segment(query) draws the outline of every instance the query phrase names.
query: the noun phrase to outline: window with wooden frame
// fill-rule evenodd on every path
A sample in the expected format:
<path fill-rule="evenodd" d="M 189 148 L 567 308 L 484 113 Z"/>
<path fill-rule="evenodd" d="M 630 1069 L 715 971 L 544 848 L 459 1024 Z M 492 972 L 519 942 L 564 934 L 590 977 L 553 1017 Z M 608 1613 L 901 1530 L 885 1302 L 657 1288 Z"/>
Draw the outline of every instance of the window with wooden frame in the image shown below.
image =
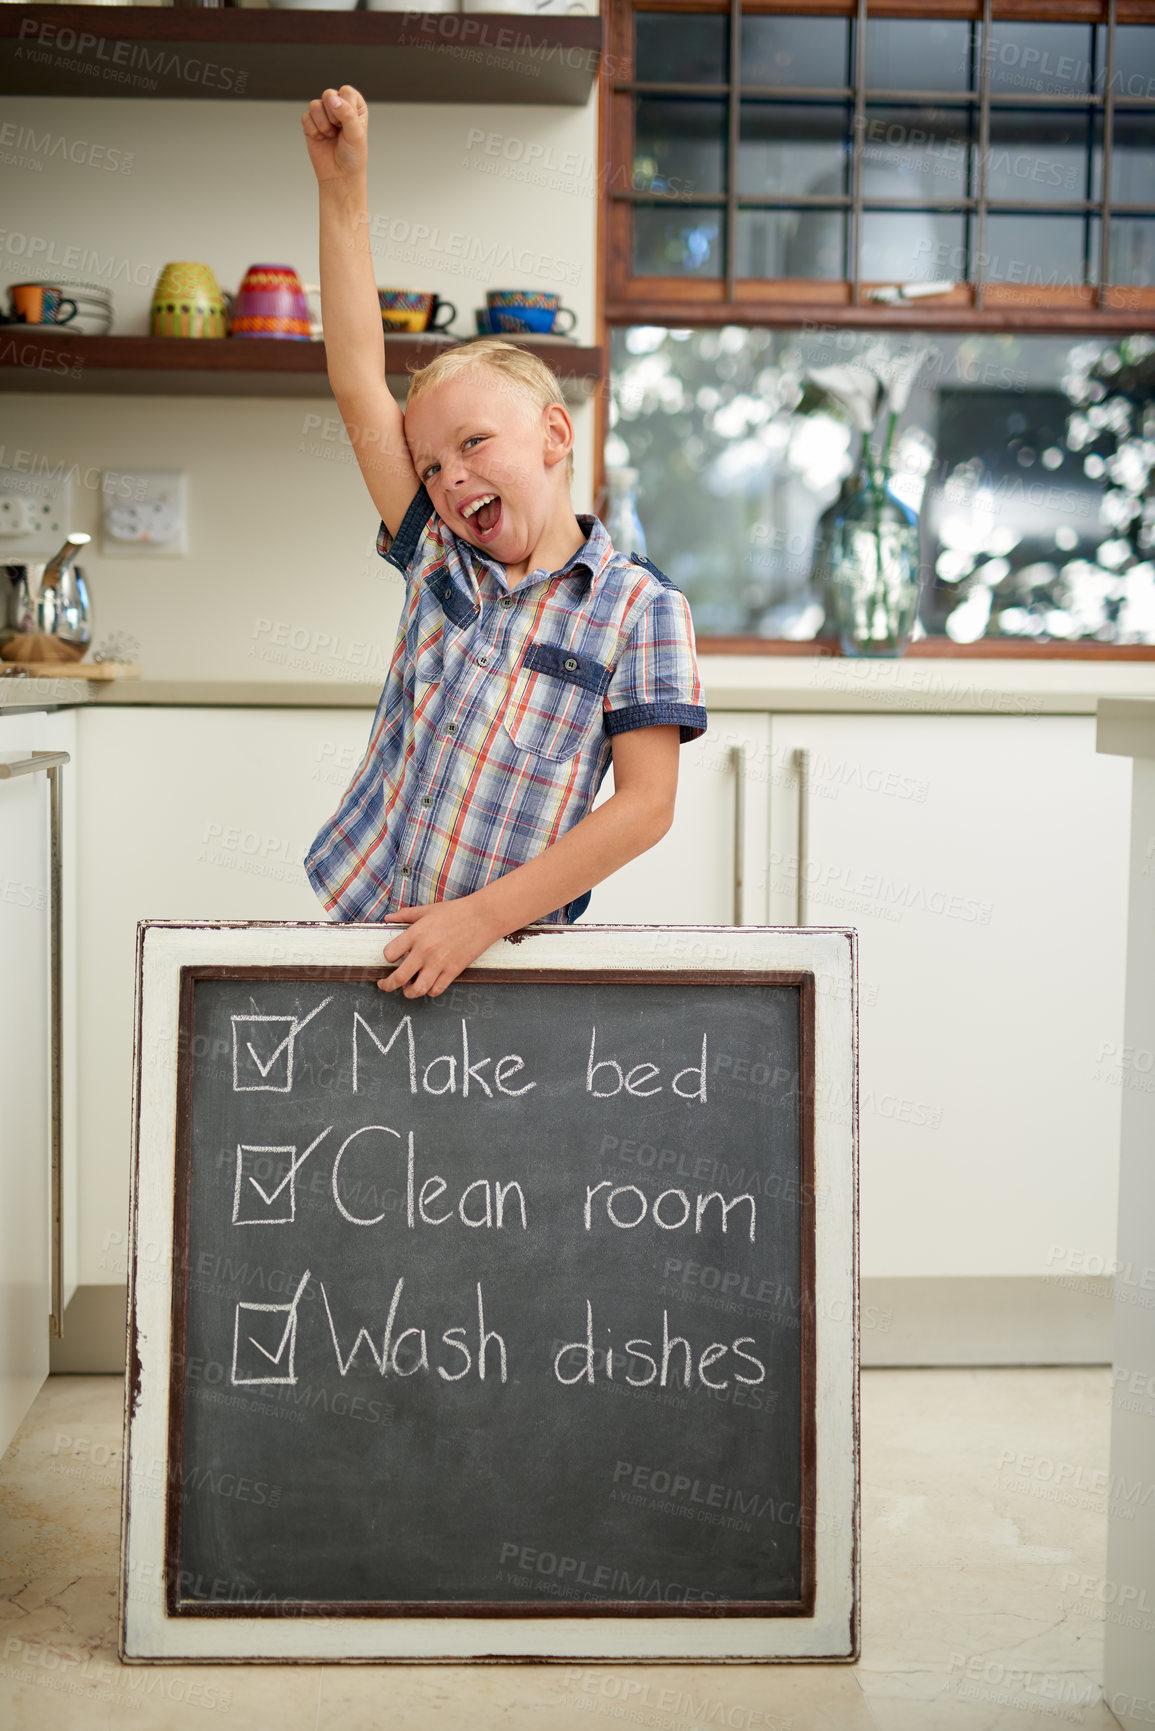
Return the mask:
<path fill-rule="evenodd" d="M 1155 0 L 872 0 L 629 0 L 610 0 L 605 195 L 605 311 L 608 322 L 760 322 L 853 314 L 854 324 L 911 322 L 901 291 L 917 297 L 920 322 L 952 328 L 1026 326 L 1130 329 L 1155 317 Z"/>
<path fill-rule="evenodd" d="M 607 51 L 602 77 L 601 317 L 612 371 L 599 434 L 607 465 L 639 469 L 638 504 L 653 556 L 689 594 L 703 649 L 811 649 L 826 635 L 813 561 L 823 518 L 853 462 L 850 439 L 815 403 L 810 371 L 846 360 L 885 369 L 921 351 L 925 357 L 905 424 L 907 501 L 922 514 L 928 577 L 912 652 L 1155 655 L 1155 444 L 1155 132 L 1155 0 L 726 0 L 607 0 Z"/>

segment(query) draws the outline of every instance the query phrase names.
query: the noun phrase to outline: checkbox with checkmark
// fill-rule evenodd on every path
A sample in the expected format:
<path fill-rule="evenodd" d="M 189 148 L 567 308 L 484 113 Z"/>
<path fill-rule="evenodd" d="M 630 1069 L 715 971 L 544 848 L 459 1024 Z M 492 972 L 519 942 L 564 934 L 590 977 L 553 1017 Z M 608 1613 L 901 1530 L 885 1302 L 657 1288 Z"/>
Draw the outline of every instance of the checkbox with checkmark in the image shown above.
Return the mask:
<path fill-rule="evenodd" d="M 234 1386 L 272 1385 L 291 1386 L 296 1384 L 295 1360 L 298 1306 L 311 1272 L 306 1270 L 291 1301 L 287 1305 L 243 1301 L 236 1303 L 231 1381 Z"/>
<path fill-rule="evenodd" d="M 232 1019 L 234 1092 L 257 1091 L 290 1092 L 292 1087 L 294 1048 L 297 1026 L 296 1019 L 290 1016 L 234 1015 Z"/>
<path fill-rule="evenodd" d="M 328 1126 L 298 1155 L 296 1145 L 237 1145 L 232 1225 L 287 1225 L 295 1222 L 297 1174 L 307 1159 L 329 1133 L 333 1126 Z"/>
<path fill-rule="evenodd" d="M 257 1091 L 287 1093 L 292 1091 L 296 1040 L 302 1029 L 332 1001 L 332 996 L 326 998 L 305 1016 L 254 1013 L 231 1016 L 233 1044 L 233 1088 L 236 1093 Z"/>

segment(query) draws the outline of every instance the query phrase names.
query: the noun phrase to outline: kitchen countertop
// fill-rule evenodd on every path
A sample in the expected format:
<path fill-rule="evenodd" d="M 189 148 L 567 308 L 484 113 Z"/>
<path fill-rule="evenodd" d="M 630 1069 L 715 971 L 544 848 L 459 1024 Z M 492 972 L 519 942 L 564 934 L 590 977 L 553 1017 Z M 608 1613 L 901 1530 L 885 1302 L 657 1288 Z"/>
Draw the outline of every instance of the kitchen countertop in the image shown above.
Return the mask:
<path fill-rule="evenodd" d="M 707 708 L 713 711 L 972 714 L 986 715 L 1094 714 L 1099 698 L 1155 698 L 1155 662 L 949 657 L 890 661 L 808 656 L 701 656 L 700 661 Z M 44 709 L 73 706 L 257 707 L 374 709 L 381 687 L 374 682 L 157 680 L 139 679 L 99 683 L 73 680 L 0 678 L 0 710 Z"/>

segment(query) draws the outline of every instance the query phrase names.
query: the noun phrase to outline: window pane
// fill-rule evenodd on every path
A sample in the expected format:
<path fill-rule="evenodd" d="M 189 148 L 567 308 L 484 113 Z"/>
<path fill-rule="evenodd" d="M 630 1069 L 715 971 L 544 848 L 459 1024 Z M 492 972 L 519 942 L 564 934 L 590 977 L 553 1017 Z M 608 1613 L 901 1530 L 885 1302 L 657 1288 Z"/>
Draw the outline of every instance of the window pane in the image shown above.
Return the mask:
<path fill-rule="evenodd" d="M 974 122 L 971 110 L 871 105 L 867 107 L 863 143 L 864 181 L 869 182 L 868 196 L 945 199 L 967 195 Z"/>
<path fill-rule="evenodd" d="M 1044 23 L 1015 24 L 999 21 L 992 24 L 987 56 L 990 66 L 990 87 L 992 94 L 1086 94 L 1092 87 L 1092 33 L 1089 25 Z"/>
<path fill-rule="evenodd" d="M 866 79 L 868 89 L 960 92 L 978 88 L 978 67 L 973 58 L 978 42 L 972 43 L 972 26 L 966 22 L 895 19 L 868 19 L 866 27 Z"/>
<path fill-rule="evenodd" d="M 848 212 L 840 209 L 809 210 L 790 213 L 790 221 L 783 227 L 784 263 L 783 275 L 791 278 L 833 280 L 845 279 L 849 273 L 848 236 Z M 753 220 L 760 212 L 739 212 L 739 236 L 746 222 L 751 246 L 755 245 Z"/>
<path fill-rule="evenodd" d="M 992 213 L 987 218 L 984 275 L 991 282 L 1051 288 L 1083 285 L 1097 280 L 1097 220 L 1074 216 L 1032 216 Z M 1084 263 L 1085 230 L 1091 230 L 1091 257 Z"/>
<path fill-rule="evenodd" d="M 641 82 L 686 82 L 723 84 L 728 82 L 728 17 L 724 14 L 714 16 L 640 11 L 635 13 L 635 76 Z"/>
<path fill-rule="evenodd" d="M 678 193 L 723 193 L 726 132 L 726 106 L 725 101 L 636 98 L 634 186 Z"/>
<path fill-rule="evenodd" d="M 992 109 L 990 121 L 990 148 L 987 171 L 987 194 L 992 200 L 1021 200 L 1025 203 L 1068 203 L 1098 196 L 1097 173 L 1088 188 L 1088 148 L 1090 137 L 1090 117 L 1085 113 L 1057 110 Z"/>
<path fill-rule="evenodd" d="M 962 280 L 966 256 L 964 214 L 947 212 L 873 211 L 863 212 L 860 247 L 860 276 L 864 281 L 892 283 Z"/>
<path fill-rule="evenodd" d="M 789 277 L 844 279 L 847 273 L 846 255 L 848 218 L 844 211 L 820 212 L 777 210 L 738 210 L 736 234 L 736 264 L 738 277 L 766 280 Z"/>
<path fill-rule="evenodd" d="M 987 637 L 1155 642 L 1155 533 L 1143 517 L 1151 463 L 1143 424 L 1155 378 L 1155 335 L 1097 338 L 998 332 L 700 329 L 633 327 L 612 332 L 608 462 L 638 469 L 637 503 L 651 558 L 688 595 L 697 632 L 810 640 L 831 634 L 821 536 L 846 478 L 855 470 L 859 441 L 844 407 L 816 386 L 808 369 L 865 364 L 884 372 L 897 357 L 910 355 L 915 382 L 891 447 L 891 489 L 921 517 L 923 556 L 931 570 L 920 610 L 923 632 L 965 643 Z M 885 416 L 879 415 L 872 438 L 879 456 Z"/>
<path fill-rule="evenodd" d="M 721 210 L 683 208 L 677 211 L 658 207 L 637 206 L 634 211 L 634 273 L 638 275 L 671 275 L 716 279 L 723 274 L 722 236 L 724 215 Z"/>
<path fill-rule="evenodd" d="M 850 84 L 849 23 L 845 19 L 781 16 L 743 16 L 741 28 L 740 77 L 742 85 L 805 88 L 842 88 Z"/>
<path fill-rule="evenodd" d="M 1112 218 L 1110 229 L 1110 251 L 1111 267 L 1109 281 L 1118 284 L 1148 287 L 1155 285 L 1155 218 L 1128 218 L 1116 216 Z"/>
<path fill-rule="evenodd" d="M 1072 637 L 1096 634 L 1105 622 L 1103 578 L 1114 588 L 1113 576 L 1092 566 L 1099 547 L 1108 537 L 1101 512 L 1102 488 L 1088 475 L 1069 391 L 1077 389 L 1096 345 L 1077 340 L 1084 353 L 1077 362 L 1075 341 L 1031 337 L 1003 349 L 1014 367 L 999 369 L 991 340 L 972 344 L 979 364 L 969 376 L 946 380 L 937 395 L 933 425 L 939 484 L 928 491 L 923 530 L 936 575 L 921 609 L 926 627 L 966 642 L 979 636 Z M 1049 380 L 1043 370 L 1049 355 L 1054 371 Z"/>
<path fill-rule="evenodd" d="M 1111 199 L 1116 203 L 1155 204 L 1155 176 L 1151 173 L 1155 159 L 1155 113 L 1117 109 L 1115 115 L 1114 144 L 1111 175 Z"/>
<path fill-rule="evenodd" d="M 1115 73 L 1113 87 L 1116 100 L 1132 97 L 1155 98 L 1155 26 L 1116 26 Z M 1105 83 L 1106 29 L 1100 26 L 1098 34 L 1101 39 L 1099 63 L 1100 70 L 1094 87 L 1101 91 Z"/>
<path fill-rule="evenodd" d="M 746 101 L 741 104 L 738 174 L 738 193 L 750 195 L 809 195 L 829 190 L 842 195 L 846 190 L 846 173 L 852 112 L 848 105 L 800 104 L 781 102 Z"/>

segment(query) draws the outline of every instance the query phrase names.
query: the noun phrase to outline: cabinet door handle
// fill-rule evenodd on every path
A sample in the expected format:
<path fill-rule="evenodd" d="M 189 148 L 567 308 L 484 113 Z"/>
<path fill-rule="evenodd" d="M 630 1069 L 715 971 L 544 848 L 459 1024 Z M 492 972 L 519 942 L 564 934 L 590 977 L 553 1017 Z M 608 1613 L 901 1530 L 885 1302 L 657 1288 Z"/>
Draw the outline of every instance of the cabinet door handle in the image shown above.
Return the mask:
<path fill-rule="evenodd" d="M 808 817 L 809 779 L 809 751 L 803 747 L 793 751 L 793 761 L 798 780 L 797 835 L 796 925 L 803 926 L 807 923 Z"/>
<path fill-rule="evenodd" d="M 735 779 L 733 852 L 734 853 L 732 923 L 735 927 L 743 924 L 744 884 L 744 863 L 746 828 L 746 744 L 740 743 L 730 746 L 730 757 Z"/>
<path fill-rule="evenodd" d="M 0 758 L 0 781 L 38 772 L 47 773 L 49 793 L 50 1057 L 51 1217 L 51 1299 L 50 1334 L 59 1339 L 63 1333 L 63 1183 L 62 1112 L 62 920 L 61 831 L 62 826 L 61 767 L 70 760 L 67 751 L 45 751 Z"/>

